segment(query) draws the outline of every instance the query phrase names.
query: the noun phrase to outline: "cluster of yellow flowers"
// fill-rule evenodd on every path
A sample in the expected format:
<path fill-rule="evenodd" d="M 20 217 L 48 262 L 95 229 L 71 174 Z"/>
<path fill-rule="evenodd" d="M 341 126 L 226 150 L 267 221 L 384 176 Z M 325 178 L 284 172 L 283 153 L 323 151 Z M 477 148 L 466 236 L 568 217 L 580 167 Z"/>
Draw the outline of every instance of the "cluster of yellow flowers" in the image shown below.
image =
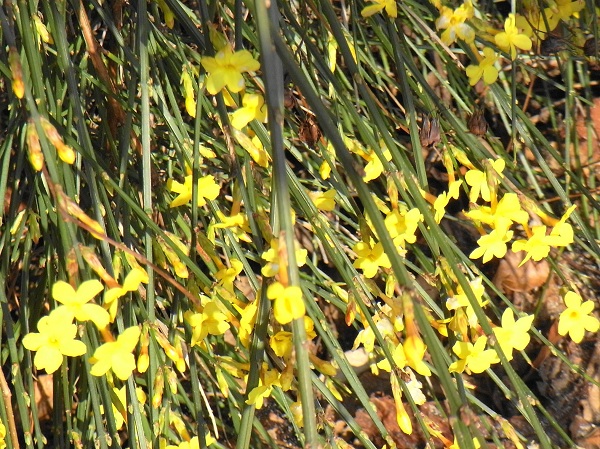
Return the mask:
<path fill-rule="evenodd" d="M 259 64 L 248 50 L 235 51 L 223 36 L 211 29 L 211 39 L 216 51 L 216 55 L 203 57 L 200 63 L 207 73 L 202 83 L 210 95 L 222 94 L 227 106 L 236 109 L 229 116 L 233 136 L 239 145 L 246 150 L 255 163 L 264 168 L 268 168 L 270 157 L 248 125 L 255 121 L 264 123 L 267 119 L 266 106 L 261 93 L 248 93 L 244 74 L 251 74 L 259 69 Z M 279 328 L 274 330 L 268 342 L 276 355 L 281 358 L 286 367 L 282 372 L 262 366 L 260 376 L 259 385 L 248 393 L 247 403 L 260 408 L 275 386 L 285 391 L 292 388 L 293 373 L 292 334 L 282 328 L 294 320 L 303 319 L 308 339 L 316 338 L 313 321 L 305 315 L 306 309 L 302 291 L 298 286 L 288 285 L 286 256 L 282 250 L 283 240 L 273 236 L 268 249 L 261 255 L 264 265 L 261 271 L 265 279 L 272 278 L 265 295 L 273 301 L 273 316 Z M 185 312 L 184 320 L 192 329 L 191 346 L 206 345 L 205 338 L 209 335 L 223 335 L 234 323 L 237 328 L 239 341 L 244 347 L 248 347 L 256 318 L 257 308 L 256 300 L 244 303 L 235 298 L 234 282 L 243 270 L 242 262 L 232 258 L 226 267 L 217 256 L 211 260 L 221 269 L 215 274 L 216 281 L 213 298 L 201 297 L 201 303 L 198 310 Z M 215 232 L 220 229 L 228 230 L 237 241 L 251 242 L 248 218 L 242 210 L 242 203 L 234 184 L 233 191 L 233 202 L 229 216 L 218 210 L 208 229 L 208 237 L 214 243 Z M 192 198 L 193 177 L 188 167 L 187 174 L 183 183 L 171 178 L 167 184 L 167 189 L 179 195 L 170 203 L 170 207 L 188 206 Z M 182 83 L 186 109 L 190 116 L 195 117 L 196 106 L 195 77 L 198 71 L 190 65 L 182 73 Z M 220 187 L 213 175 L 204 175 L 197 178 L 198 208 L 216 199 L 220 192 Z M 336 191 L 332 190 L 306 192 L 318 211 L 329 211 L 334 210 Z M 331 364 L 315 357 L 310 360 L 321 372 L 336 372 Z M 247 380 L 248 366 L 238 366 L 230 373 L 242 381 Z M 298 248 L 295 253 L 297 266 L 301 267 L 306 263 L 307 250 Z M 233 307 L 239 314 L 239 319 L 221 304 L 223 298 L 231 302 Z M 218 369 L 217 374 L 224 393 L 229 390 Z M 214 157 L 205 148 L 201 153 L 206 157 Z M 242 101 L 239 107 L 234 95 L 239 93 Z"/>
<path fill-rule="evenodd" d="M 475 85 L 480 79 L 487 85 L 493 84 L 497 79 L 499 74 L 498 65 L 501 55 L 495 51 L 494 46 L 506 54 L 510 60 L 515 60 L 519 51 L 530 51 L 535 42 L 543 40 L 549 33 L 555 30 L 561 21 L 567 22 L 585 7 L 584 0 L 563 0 L 549 1 L 546 8 L 523 7 L 525 13 L 510 13 L 504 23 L 502 30 L 491 26 L 474 7 L 472 0 L 467 0 L 455 8 L 443 5 L 440 0 L 431 0 L 432 4 L 438 9 L 440 14 L 435 23 L 437 29 L 441 31 L 440 40 L 447 45 L 451 45 L 461 40 L 471 47 L 476 63 L 469 65 L 466 69 L 470 84 Z M 396 18 L 398 14 L 396 0 L 371 0 L 371 3 L 362 10 L 362 16 L 367 17 L 384 10 L 390 18 Z M 475 43 L 477 34 L 479 47 Z"/>
<path fill-rule="evenodd" d="M 53 373 L 61 366 L 64 356 L 76 357 L 87 353 L 87 345 L 76 338 L 78 331 L 74 320 L 81 322 L 92 321 L 105 338 L 106 342 L 97 348 L 90 360 L 92 366 L 91 375 L 100 376 L 112 370 L 117 377 L 123 380 L 128 378 L 136 366 L 132 353 L 139 340 L 140 330 L 137 325 L 125 330 L 115 341 L 107 328 L 112 319 L 107 309 L 117 296 L 122 296 L 129 291 L 137 291 L 139 284 L 148 279 L 145 272 L 138 268 L 135 281 L 130 279 L 123 288 L 119 286 L 107 290 L 105 294 L 111 300 L 103 307 L 90 301 L 105 288 L 98 280 L 84 281 L 76 290 L 69 284 L 63 281 L 56 282 L 52 289 L 52 297 L 61 305 L 52 310 L 50 314 L 41 318 L 37 326 L 38 332 L 31 332 L 24 336 L 23 345 L 28 349 L 36 352 L 34 363 L 37 369 L 44 369 L 49 373 Z"/>
<path fill-rule="evenodd" d="M 186 367 L 183 345 L 212 350 L 208 336 L 222 336 L 235 326 L 239 344 L 248 349 L 257 315 L 257 300 L 240 301 L 236 294 L 236 281 L 244 274 L 243 262 L 235 258 L 207 254 L 207 260 L 216 266 L 211 297 L 201 294 L 195 308 L 182 314 L 178 323 L 191 331 L 191 340 L 185 343 L 180 326 L 170 340 L 155 323 L 145 322 L 122 329 L 115 338 L 110 329 L 118 314 L 119 300 L 149 282 L 147 272 L 128 258 L 131 269 L 120 284 L 100 266 L 86 258 L 103 282 L 88 279 L 74 289 L 75 282 L 56 281 L 52 288 L 52 297 L 59 305 L 37 322 L 37 332 L 28 332 L 23 338 L 24 348 L 35 352 L 34 367 L 53 373 L 63 366 L 65 357 L 87 357 L 92 376 L 106 376 L 114 394 L 113 410 L 118 428 L 125 425 L 125 388 L 118 388 L 113 375 L 122 382 L 149 369 L 149 345 L 154 341 L 182 374 Z M 448 146 L 442 152 L 449 179 L 448 189 L 437 196 L 425 191 L 420 192 L 430 204 L 435 221 L 441 223 L 450 201 L 458 199 L 462 190 L 468 194 L 471 206 L 464 214 L 482 234 L 469 257 L 487 262 L 505 257 L 508 251 L 523 252 L 522 264 L 547 258 L 553 248 L 562 248 L 574 242 L 573 228 L 567 221 L 575 206 L 568 209 L 560 219 L 549 216 L 534 203 L 515 193 L 499 194 L 505 163 L 502 159 L 483 161 L 478 169 L 461 150 Z M 354 342 L 354 349 L 362 345 L 370 355 L 391 354 L 391 359 L 376 360 L 371 369 L 390 372 L 399 428 L 410 434 L 413 426 L 401 400 L 400 371 L 410 380 L 404 382 L 416 405 L 426 401 L 418 376 L 433 376 L 427 361 L 427 348 L 415 323 L 412 298 L 406 293 L 398 294 L 390 260 L 372 223 L 367 219 L 365 235 L 352 246 L 354 265 L 368 280 L 382 274 L 386 281 L 385 292 L 377 292 L 383 304 L 370 318 L 358 313 L 363 328 Z M 519 51 L 532 49 L 533 27 L 547 33 L 582 9 L 582 1 L 556 1 L 553 7 L 525 16 L 510 13 L 501 31 L 484 26 L 470 0 L 455 8 L 437 5 L 440 15 L 436 23 L 443 43 L 450 46 L 460 40 L 470 45 L 479 62 L 465 69 L 472 86 L 482 79 L 487 85 L 497 81 L 499 54 L 488 45 L 481 52 L 475 45 L 476 32 L 514 61 Z M 482 373 L 499 360 L 497 348 L 511 361 L 514 351 L 522 351 L 528 346 L 535 315 L 515 316 L 513 309 L 505 309 L 498 326 L 492 323 L 494 342 L 484 334 L 469 296 L 440 259 L 437 274 L 448 295 L 445 305 L 451 317 L 444 321 L 430 319 L 431 325 L 446 337 L 451 330 L 457 342 L 450 348 L 456 357 L 448 371 L 455 373 Z M 309 341 L 317 337 L 312 319 L 306 316 L 306 298 L 301 288 L 288 283 L 285 240 L 274 236 L 261 257 L 266 297 L 273 302 L 273 319 L 267 344 L 283 364 L 281 370 L 262 364 L 258 386 L 247 393 L 246 403 L 260 408 L 276 387 L 284 391 L 294 389 L 294 359 L 292 333 L 285 327 L 294 320 L 302 320 Z M 246 92 L 246 78 L 261 67 L 249 50 L 236 50 L 215 33 L 211 33 L 216 55 L 203 57 L 200 63 L 206 72 L 202 85 L 210 95 L 222 94 L 228 107 L 235 109 L 229 116 L 233 136 L 259 166 L 268 168 L 269 156 L 248 125 L 255 121 L 266 123 L 267 117 L 263 96 L 257 92 Z M 416 241 L 419 227 L 424 228 L 423 212 L 391 197 L 389 205 L 378 198 L 377 204 L 386 228 L 399 254 L 405 256 Z M 211 173 L 195 178 L 187 166 L 183 182 L 170 178 L 166 188 L 175 195 L 168 207 L 189 207 L 195 182 L 198 197 L 194 207 L 205 207 L 220 196 L 221 186 Z M 591 314 L 594 305 L 570 290 L 564 297 L 566 308 L 559 318 L 558 332 L 579 343 L 586 331 L 597 332 L 600 324 Z M 216 232 L 228 231 L 236 241 L 251 242 L 249 221 L 234 185 L 232 206 L 228 216 L 217 210 L 208 227 L 208 240 L 214 244 Z M 377 149 L 366 149 L 356 140 L 345 137 L 347 148 L 365 161 L 363 181 L 375 181 L 384 173 L 384 163 L 393 157 L 382 142 Z M 218 355 L 221 365 L 214 368 L 223 395 L 229 392 L 223 369 L 242 383 L 248 380 L 249 364 Z M 185 66 L 181 79 L 186 112 L 195 118 L 198 69 Z M 189 279 L 187 267 L 164 241 L 158 238 L 155 245 L 169 267 L 179 278 Z M 336 208 L 336 189 L 307 192 L 317 212 L 330 212 Z M 75 156 L 48 121 L 42 120 L 42 127 L 63 161 L 73 163 Z M 198 436 L 190 437 L 176 412 L 169 418 L 183 441 L 166 447 L 183 449 L 199 447 Z M 157 408 L 162 400 L 162 392 L 175 372 L 165 365 L 158 369 L 151 402 Z M 398 15 L 396 0 L 374 0 L 361 11 L 364 18 L 385 10 L 391 18 Z M 31 161 L 37 171 L 42 169 L 34 125 L 29 122 L 27 129 Z M 77 325 L 91 320 L 104 342 L 91 353 L 84 327 Z M 487 307 L 482 277 L 475 277 L 468 285 L 480 308 Z M 311 354 L 312 365 L 323 374 L 334 375 L 336 366 Z M 307 250 L 297 247 L 294 255 L 299 268 L 306 264 Z M 189 250 L 176 235 L 165 233 L 184 254 Z M 325 161 L 318 172 L 326 180 L 332 167 Z M 467 169 L 460 179 L 455 172 L 456 160 Z M 140 405 L 147 401 L 143 388 L 135 390 Z M 384 347 L 376 347 L 375 331 L 383 337 Z M 336 294 L 349 303 L 348 294 L 338 287 Z M 102 306 L 92 300 L 104 290 Z M 210 150 L 200 149 L 203 157 L 215 157 Z M 164 1 L 158 1 L 162 11 L 169 11 Z M 215 441 L 210 434 L 206 435 L 207 445 Z M 348 322 L 355 318 L 350 312 Z"/>

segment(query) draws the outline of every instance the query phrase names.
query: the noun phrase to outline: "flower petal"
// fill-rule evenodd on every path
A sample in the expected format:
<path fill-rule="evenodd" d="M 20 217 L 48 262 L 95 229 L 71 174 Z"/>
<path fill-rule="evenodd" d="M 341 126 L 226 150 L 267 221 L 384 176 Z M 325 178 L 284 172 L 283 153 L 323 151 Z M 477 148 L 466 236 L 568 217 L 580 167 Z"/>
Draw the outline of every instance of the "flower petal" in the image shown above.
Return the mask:
<path fill-rule="evenodd" d="M 74 357 L 81 356 L 87 352 L 87 348 L 84 342 L 77 340 L 67 340 L 60 343 L 60 352 L 64 355 Z"/>
<path fill-rule="evenodd" d="M 45 369 L 48 374 L 55 372 L 60 366 L 63 360 L 63 356 L 57 348 L 49 346 L 43 346 L 36 354 L 34 358 L 34 364 L 37 369 Z"/>
<path fill-rule="evenodd" d="M 116 355 L 113 359 L 112 369 L 116 376 L 120 379 L 124 381 L 128 379 L 131 374 L 136 367 L 135 359 L 133 354 L 122 354 Z M 118 357 L 118 361 L 114 359 Z"/>
<path fill-rule="evenodd" d="M 23 337 L 22 343 L 25 348 L 31 351 L 38 351 L 41 347 L 47 343 L 47 336 L 43 334 L 39 333 L 29 333 Z"/>
<path fill-rule="evenodd" d="M 77 301 L 81 304 L 89 302 L 93 298 L 100 292 L 104 289 L 103 285 L 99 280 L 94 279 L 86 281 L 79 285 L 76 293 Z"/>
<path fill-rule="evenodd" d="M 105 309 L 100 306 L 96 304 L 84 304 L 82 307 L 82 315 L 87 319 L 84 321 L 90 320 L 96 325 L 98 329 L 103 329 L 107 326 L 110 321 L 110 315 Z M 80 321 L 82 319 L 78 318 Z"/>
<path fill-rule="evenodd" d="M 62 304 L 69 304 L 76 301 L 76 291 L 71 285 L 66 282 L 62 281 L 57 281 L 52 288 L 52 297 L 57 301 Z"/>

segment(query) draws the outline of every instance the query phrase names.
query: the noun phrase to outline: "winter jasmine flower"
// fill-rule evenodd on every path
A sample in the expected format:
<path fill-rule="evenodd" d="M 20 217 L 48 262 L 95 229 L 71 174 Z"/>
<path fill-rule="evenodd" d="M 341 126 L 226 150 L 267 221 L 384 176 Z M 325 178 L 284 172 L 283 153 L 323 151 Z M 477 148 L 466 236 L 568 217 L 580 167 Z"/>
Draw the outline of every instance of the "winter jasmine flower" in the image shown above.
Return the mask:
<path fill-rule="evenodd" d="M 585 331 L 597 332 L 600 327 L 600 321 L 595 317 L 590 315 L 594 308 L 594 303 L 590 300 L 582 302 L 581 296 L 574 292 L 570 291 L 564 297 L 564 301 L 567 309 L 561 313 L 559 318 L 558 333 L 563 336 L 569 334 L 570 338 L 576 343 L 580 343 L 583 339 Z"/>
<path fill-rule="evenodd" d="M 236 129 L 240 130 L 253 120 L 256 120 L 265 124 L 267 117 L 267 108 L 264 103 L 264 99 L 262 95 L 258 94 L 245 94 L 242 99 L 242 104 L 243 106 L 231 114 L 231 125 Z"/>
<path fill-rule="evenodd" d="M 487 336 L 480 336 L 474 345 L 472 343 L 459 341 L 454 344 L 453 351 L 460 359 L 452 363 L 449 367 L 449 372 L 452 373 L 454 372 L 461 373 L 465 370 L 468 374 L 475 373 L 481 373 L 491 367 L 491 365 L 500 362 L 496 353 L 493 349 L 485 349 L 487 342 Z"/>
<path fill-rule="evenodd" d="M 476 169 L 470 169 L 465 175 L 465 181 L 471 188 L 469 195 L 470 202 L 476 203 L 480 195 L 485 202 L 490 202 L 492 197 L 490 187 L 490 182 L 487 172 Z M 502 177 L 502 172 L 505 167 L 505 161 L 501 159 L 494 160 L 488 159 L 490 169 L 488 172 L 500 177 Z"/>
<path fill-rule="evenodd" d="M 274 282 L 267 288 L 267 298 L 274 300 L 273 310 L 276 321 L 282 324 L 286 324 L 295 319 L 303 317 L 306 312 L 301 289 L 297 286 L 289 286 L 285 287 L 279 282 Z"/>
<path fill-rule="evenodd" d="M 485 47 L 483 50 L 483 57 L 477 65 L 469 65 L 466 69 L 466 73 L 469 78 L 469 85 L 474 86 L 481 79 L 483 79 L 484 83 L 488 85 L 492 84 L 498 79 L 498 69 L 494 66 L 500 57 L 489 47 Z"/>
<path fill-rule="evenodd" d="M 441 36 L 441 41 L 447 45 L 455 43 L 458 39 L 462 39 L 467 43 L 473 43 L 475 36 L 475 31 L 465 22 L 474 16 L 474 9 L 471 1 L 467 0 L 461 6 L 454 10 L 448 7 L 443 6 L 440 12 L 440 16 L 436 21 L 436 26 L 438 30 L 444 30 Z"/>
<path fill-rule="evenodd" d="M 397 18 L 397 9 L 396 0 L 370 0 L 372 3 L 363 8 L 361 12 L 362 17 L 369 17 L 385 9 L 388 16 L 392 18 Z"/>
<path fill-rule="evenodd" d="M 353 251 L 357 254 L 358 258 L 354 261 L 353 266 L 356 268 L 363 270 L 363 275 L 368 278 L 373 278 L 376 274 L 379 268 L 379 267 L 386 268 L 390 268 L 391 264 L 387 255 L 385 254 L 382 243 L 380 242 L 371 247 L 371 245 L 365 242 L 360 241 L 353 247 Z"/>
<path fill-rule="evenodd" d="M 138 343 L 141 332 L 139 326 L 133 326 L 124 330 L 122 334 L 118 336 L 117 340 L 105 343 L 96 349 L 93 356 L 90 361 L 93 365 L 90 372 L 95 376 L 101 376 L 107 373 L 111 369 L 118 378 L 122 380 L 127 380 L 136 367 L 135 359 L 132 353 Z"/>
<path fill-rule="evenodd" d="M 71 315 L 71 317 L 81 321 L 92 321 L 100 329 L 106 328 L 110 320 L 109 313 L 98 304 L 88 304 L 98 293 L 104 289 L 103 285 L 97 280 L 89 280 L 82 283 L 76 291 L 70 284 L 63 281 L 57 281 L 53 286 L 52 291 L 52 295 L 55 300 L 63 305 L 59 309 L 65 308 Z"/>
<path fill-rule="evenodd" d="M 215 301 L 208 301 L 201 312 L 194 313 L 188 310 L 184 315 L 186 320 L 192 328 L 192 338 L 191 345 L 193 346 L 197 345 L 205 339 L 208 334 L 215 335 L 221 335 L 227 331 L 230 327 L 227 321 L 227 316 L 220 309 L 218 305 Z"/>
<path fill-rule="evenodd" d="M 64 309 L 60 310 L 56 309 L 47 316 L 42 317 L 39 321 L 37 326 L 38 332 L 31 332 L 25 335 L 22 342 L 24 347 L 29 350 L 37 352 L 34 358 L 34 364 L 37 369 L 45 369 L 47 373 L 51 374 L 59 368 L 63 361 L 64 356 L 76 357 L 85 354 L 87 350 L 86 345 L 82 342 L 75 339 L 77 332 L 77 327 L 73 322 L 73 316 Z"/>
<path fill-rule="evenodd" d="M 486 263 L 494 257 L 500 259 L 504 257 L 507 251 L 507 244 L 511 239 L 514 232 L 505 228 L 498 228 L 493 230 L 488 234 L 481 237 L 477 242 L 479 246 L 469 255 L 469 258 L 474 259 L 482 258 L 483 263 Z"/>
<path fill-rule="evenodd" d="M 505 22 L 504 31 L 499 33 L 495 37 L 496 46 L 510 54 L 511 59 L 515 60 L 517 53 L 517 48 L 522 50 L 529 51 L 532 47 L 532 40 L 526 35 L 521 33 L 516 26 L 516 22 L 515 14 L 509 14 L 509 16 Z"/>
<path fill-rule="evenodd" d="M 318 210 L 325 211 L 330 211 L 334 210 L 335 206 L 335 197 L 337 193 L 335 189 L 331 189 L 325 192 L 308 192 L 309 197 L 315 205 Z"/>
<path fill-rule="evenodd" d="M 513 359 L 512 353 L 514 349 L 520 351 L 524 350 L 530 342 L 529 330 L 534 320 L 534 315 L 526 315 L 515 321 L 513 310 L 507 307 L 502 316 L 502 326 L 493 329 L 494 334 L 503 352 L 509 361 Z"/>
<path fill-rule="evenodd" d="M 260 63 L 254 59 L 251 53 L 247 50 L 242 50 L 234 52 L 231 46 L 227 45 L 217 52 L 214 57 L 202 57 L 201 64 L 208 73 L 205 83 L 208 92 L 213 95 L 218 94 L 225 86 L 232 92 L 236 93 L 241 91 L 245 86 L 245 81 L 242 73 L 257 71 L 260 67 Z"/>
<path fill-rule="evenodd" d="M 169 205 L 171 208 L 180 206 L 186 204 L 192 200 L 192 180 L 193 176 L 191 174 L 186 176 L 183 184 L 182 184 L 170 178 L 167 182 L 167 189 L 172 192 L 179 194 Z M 220 192 L 220 188 L 211 174 L 198 179 L 197 183 L 198 187 L 198 193 L 197 206 L 201 207 L 205 205 L 207 199 L 211 200 L 215 200 L 218 196 Z"/>

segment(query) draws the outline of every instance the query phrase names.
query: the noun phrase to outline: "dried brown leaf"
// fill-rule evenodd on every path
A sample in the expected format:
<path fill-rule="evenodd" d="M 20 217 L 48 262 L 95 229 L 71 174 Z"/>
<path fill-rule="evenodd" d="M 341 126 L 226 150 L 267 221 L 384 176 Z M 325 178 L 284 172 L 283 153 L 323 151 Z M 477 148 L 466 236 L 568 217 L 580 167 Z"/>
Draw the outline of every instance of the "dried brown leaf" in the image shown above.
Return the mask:
<path fill-rule="evenodd" d="M 544 260 L 537 262 L 529 260 L 519 267 L 525 256 L 523 251 L 515 253 L 509 250 L 506 255 L 500 262 L 496 273 L 493 280 L 495 286 L 502 292 L 528 292 L 543 285 L 547 281 L 550 271 L 548 262 Z"/>

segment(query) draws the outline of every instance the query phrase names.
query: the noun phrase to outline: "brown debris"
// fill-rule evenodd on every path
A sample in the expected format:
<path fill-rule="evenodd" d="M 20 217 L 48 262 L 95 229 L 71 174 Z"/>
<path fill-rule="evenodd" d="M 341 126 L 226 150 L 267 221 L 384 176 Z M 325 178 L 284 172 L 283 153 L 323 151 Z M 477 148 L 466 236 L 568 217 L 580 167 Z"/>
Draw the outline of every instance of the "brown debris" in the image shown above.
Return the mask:
<path fill-rule="evenodd" d="M 509 249 L 506 255 L 500 262 L 493 280 L 495 286 L 502 292 L 528 292 L 537 288 L 545 284 L 550 274 L 550 270 L 548 262 L 544 260 L 536 262 L 529 260 L 520 266 L 526 254 L 521 251 L 516 253 Z"/>

